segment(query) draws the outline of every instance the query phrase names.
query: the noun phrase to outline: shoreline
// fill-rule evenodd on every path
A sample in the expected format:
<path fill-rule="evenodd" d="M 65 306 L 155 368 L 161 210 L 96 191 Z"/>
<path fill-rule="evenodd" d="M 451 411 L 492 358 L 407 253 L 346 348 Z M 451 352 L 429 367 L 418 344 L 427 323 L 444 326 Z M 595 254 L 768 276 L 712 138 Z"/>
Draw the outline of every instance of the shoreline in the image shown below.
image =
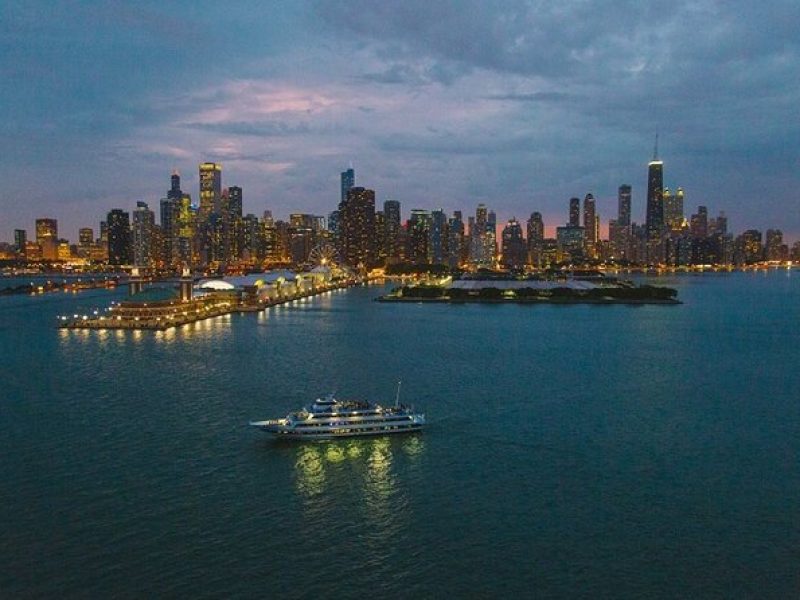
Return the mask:
<path fill-rule="evenodd" d="M 655 298 L 651 299 L 597 298 L 580 297 L 568 298 L 564 297 L 548 298 L 454 298 L 445 297 L 437 298 L 402 297 L 380 296 L 373 300 L 377 302 L 396 303 L 429 303 L 452 304 L 600 304 L 604 305 L 615 304 L 640 305 L 678 305 L 683 304 L 680 300 L 672 299 L 661 299 Z"/>

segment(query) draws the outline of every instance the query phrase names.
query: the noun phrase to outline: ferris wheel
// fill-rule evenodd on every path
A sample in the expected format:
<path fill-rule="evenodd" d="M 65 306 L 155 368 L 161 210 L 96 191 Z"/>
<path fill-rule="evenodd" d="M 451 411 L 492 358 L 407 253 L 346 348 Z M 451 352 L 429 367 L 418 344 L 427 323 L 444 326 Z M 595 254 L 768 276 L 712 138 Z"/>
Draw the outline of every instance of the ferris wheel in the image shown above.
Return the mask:
<path fill-rule="evenodd" d="M 333 269 L 339 267 L 341 264 L 341 259 L 337 250 L 333 244 L 326 241 L 322 241 L 313 247 L 309 255 L 309 261 L 315 266 L 327 267 Z"/>

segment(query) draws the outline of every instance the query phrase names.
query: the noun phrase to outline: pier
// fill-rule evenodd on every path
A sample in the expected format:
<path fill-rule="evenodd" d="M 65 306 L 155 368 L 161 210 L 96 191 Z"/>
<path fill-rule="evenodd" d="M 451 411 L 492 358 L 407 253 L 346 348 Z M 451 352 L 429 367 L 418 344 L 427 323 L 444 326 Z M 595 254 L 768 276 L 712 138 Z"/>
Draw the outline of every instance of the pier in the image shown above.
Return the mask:
<path fill-rule="evenodd" d="M 113 305 L 101 313 L 96 311 L 89 315 L 61 316 L 59 327 L 63 329 L 96 330 L 114 329 L 159 331 L 233 313 L 259 312 L 275 306 L 362 284 L 367 279 L 354 277 L 334 280 L 327 274 L 319 273 L 300 273 L 292 279 L 280 276 L 271 278 L 265 273 L 263 277 L 242 278 L 242 284 L 237 286 L 223 280 L 208 280 L 199 286 L 188 276 L 181 277 L 178 287 L 145 287 L 145 282 L 134 274 L 128 282 L 129 296 L 126 300 Z M 199 287 L 200 293 L 195 295 L 195 287 Z"/>

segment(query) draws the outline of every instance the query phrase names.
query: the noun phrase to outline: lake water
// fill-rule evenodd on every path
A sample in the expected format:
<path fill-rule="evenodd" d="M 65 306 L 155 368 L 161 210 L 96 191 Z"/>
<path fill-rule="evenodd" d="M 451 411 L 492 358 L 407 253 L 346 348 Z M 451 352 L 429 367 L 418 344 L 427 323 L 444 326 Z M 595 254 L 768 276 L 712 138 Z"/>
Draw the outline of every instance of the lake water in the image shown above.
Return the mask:
<path fill-rule="evenodd" d="M 385 304 L 371 301 L 384 290 L 378 285 L 341 291 L 260 313 L 223 317 L 165 332 L 85 332 L 56 330 L 57 315 L 92 311 L 124 297 L 124 290 L 0 298 L 0 597 L 24 597 L 391 597 L 795 597 L 800 586 L 800 271 L 674 276 L 656 281 L 679 289 L 680 306 L 577 306 Z M 393 402 L 396 380 L 403 380 L 403 400 L 425 410 L 431 426 L 419 435 L 314 443 L 278 443 L 246 425 L 249 420 L 282 416 L 334 388 L 340 396 Z"/>

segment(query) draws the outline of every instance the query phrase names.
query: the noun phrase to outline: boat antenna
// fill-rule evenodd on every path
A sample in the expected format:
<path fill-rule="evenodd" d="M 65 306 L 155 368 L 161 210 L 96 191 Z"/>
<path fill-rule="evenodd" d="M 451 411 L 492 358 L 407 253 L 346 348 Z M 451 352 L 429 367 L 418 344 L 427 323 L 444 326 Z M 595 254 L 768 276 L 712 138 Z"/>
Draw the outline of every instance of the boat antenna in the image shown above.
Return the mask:
<path fill-rule="evenodd" d="M 396 404 L 395 402 L 396 407 L 399 407 L 399 402 L 400 392 L 402 381 L 398 380 L 396 396 Z"/>

